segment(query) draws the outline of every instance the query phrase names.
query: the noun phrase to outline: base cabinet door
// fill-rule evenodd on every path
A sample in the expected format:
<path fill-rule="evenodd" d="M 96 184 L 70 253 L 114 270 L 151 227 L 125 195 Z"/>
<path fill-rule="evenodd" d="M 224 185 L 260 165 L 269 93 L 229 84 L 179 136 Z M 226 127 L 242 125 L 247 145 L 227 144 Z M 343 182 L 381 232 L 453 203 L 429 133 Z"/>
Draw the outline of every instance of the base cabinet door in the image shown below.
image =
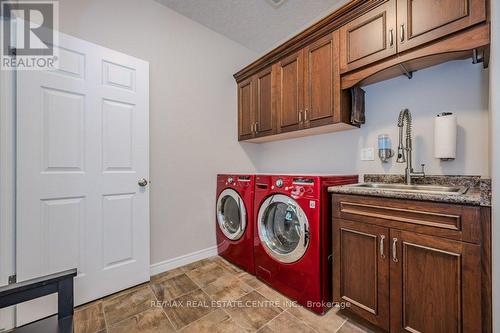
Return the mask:
<path fill-rule="evenodd" d="M 389 254 L 388 247 L 389 229 L 378 226 L 342 220 L 336 220 L 334 234 L 334 300 L 338 302 L 350 303 L 350 311 L 380 327 L 389 330 Z"/>
<path fill-rule="evenodd" d="M 454 332 L 481 332 L 481 293 L 476 291 L 481 290 L 481 272 L 480 247 L 477 245 L 409 232 L 391 229 L 390 235 L 391 251 L 390 301 L 391 313 L 391 332 L 420 332 L 431 333 Z"/>
<path fill-rule="evenodd" d="M 466 28 L 486 20 L 486 0 L 450 0 L 430 1 L 398 0 L 397 8 L 398 40 L 398 52 L 404 51 Z"/>

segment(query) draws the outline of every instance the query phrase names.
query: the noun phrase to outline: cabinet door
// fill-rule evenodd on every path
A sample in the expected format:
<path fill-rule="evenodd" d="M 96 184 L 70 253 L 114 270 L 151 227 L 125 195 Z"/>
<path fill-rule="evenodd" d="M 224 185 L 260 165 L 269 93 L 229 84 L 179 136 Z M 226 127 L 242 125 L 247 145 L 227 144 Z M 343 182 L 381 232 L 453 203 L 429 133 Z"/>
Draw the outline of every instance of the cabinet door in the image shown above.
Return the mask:
<path fill-rule="evenodd" d="M 486 19 L 485 0 L 443 0 L 439 1 L 421 0 L 398 0 L 397 18 L 398 30 L 398 52 L 403 51 L 411 48 L 431 41 L 460 30 L 467 28 Z"/>
<path fill-rule="evenodd" d="M 481 272 L 480 247 L 477 245 L 409 232 L 392 229 L 391 234 L 391 332 L 423 332 L 430 333 L 453 332 L 481 332 Z"/>
<path fill-rule="evenodd" d="M 275 134 L 275 124 L 273 96 L 273 75 L 272 66 L 258 73 L 255 77 L 256 99 L 255 128 L 255 136 L 260 137 Z"/>
<path fill-rule="evenodd" d="M 338 88 L 338 82 L 334 85 L 334 80 L 340 80 L 340 75 L 338 71 L 338 59 L 335 55 L 335 49 L 338 45 L 334 45 L 333 34 L 329 34 L 321 39 L 306 47 L 304 51 L 305 57 L 305 71 L 306 75 L 305 82 L 305 104 L 304 117 L 305 127 L 313 127 L 325 125 L 333 123 L 335 109 L 334 105 L 335 101 L 335 88 Z"/>
<path fill-rule="evenodd" d="M 253 138 L 254 134 L 253 127 L 254 129 L 254 110 L 255 106 L 254 95 L 254 80 L 251 78 L 243 81 L 238 84 L 238 136 L 240 141 L 249 139 Z"/>
<path fill-rule="evenodd" d="M 340 45 L 341 49 L 340 56 L 340 65 L 342 73 L 367 65 L 392 55 L 396 54 L 396 0 L 390 0 L 340 28 Z"/>
<path fill-rule="evenodd" d="M 347 302 L 351 304 L 349 310 L 385 330 L 389 330 L 389 238 L 389 229 L 368 224 L 337 219 L 333 221 L 334 225 L 334 263 L 333 272 L 334 300 L 338 302 Z"/>
<path fill-rule="evenodd" d="M 279 124 L 278 128 L 279 132 L 287 132 L 297 130 L 302 128 L 303 116 L 304 97 L 303 90 L 304 86 L 303 81 L 304 76 L 303 55 L 303 51 L 302 50 L 281 61 L 278 66 L 279 72 L 278 78 L 279 82 L 277 86 L 278 90 L 277 102 L 278 108 Z"/>

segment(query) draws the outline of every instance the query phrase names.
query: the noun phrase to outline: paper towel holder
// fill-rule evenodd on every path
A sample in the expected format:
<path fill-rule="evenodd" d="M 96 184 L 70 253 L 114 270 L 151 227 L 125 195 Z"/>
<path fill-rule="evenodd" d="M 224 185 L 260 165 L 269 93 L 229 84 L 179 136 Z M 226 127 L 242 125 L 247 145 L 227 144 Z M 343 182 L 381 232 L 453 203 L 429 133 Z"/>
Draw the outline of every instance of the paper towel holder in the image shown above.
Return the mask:
<path fill-rule="evenodd" d="M 443 117 L 453 115 L 453 113 L 451 112 L 442 112 L 438 114 L 437 115 L 438 119 L 439 117 Z M 440 160 L 444 162 L 449 161 L 453 161 L 456 159 L 451 157 L 449 158 L 439 158 Z"/>

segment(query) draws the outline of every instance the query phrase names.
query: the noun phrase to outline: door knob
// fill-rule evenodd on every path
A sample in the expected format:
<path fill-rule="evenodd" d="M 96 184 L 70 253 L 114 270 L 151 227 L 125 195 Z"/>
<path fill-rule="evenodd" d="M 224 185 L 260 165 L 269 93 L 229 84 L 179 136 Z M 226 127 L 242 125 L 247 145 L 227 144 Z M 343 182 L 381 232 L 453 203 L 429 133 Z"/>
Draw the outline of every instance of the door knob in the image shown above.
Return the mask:
<path fill-rule="evenodd" d="M 144 178 L 143 178 L 139 180 L 138 183 L 139 186 L 144 187 L 148 185 L 148 181 Z"/>

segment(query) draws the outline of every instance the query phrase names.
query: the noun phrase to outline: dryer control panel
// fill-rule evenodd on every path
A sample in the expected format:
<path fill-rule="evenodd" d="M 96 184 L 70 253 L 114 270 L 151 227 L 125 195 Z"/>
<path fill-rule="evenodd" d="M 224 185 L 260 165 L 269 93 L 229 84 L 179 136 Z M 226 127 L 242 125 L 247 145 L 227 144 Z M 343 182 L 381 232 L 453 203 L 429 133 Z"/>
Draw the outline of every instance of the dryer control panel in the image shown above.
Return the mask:
<path fill-rule="evenodd" d="M 300 197 L 316 198 L 319 194 L 318 187 L 318 183 L 314 177 L 297 177 L 285 176 L 281 177 L 277 176 L 272 176 L 271 183 L 271 190 L 277 193 L 282 193 L 290 195 L 295 198 Z"/>
<path fill-rule="evenodd" d="M 254 177 L 247 175 L 218 175 L 218 185 L 220 186 L 242 190 L 253 190 L 254 184 Z"/>

